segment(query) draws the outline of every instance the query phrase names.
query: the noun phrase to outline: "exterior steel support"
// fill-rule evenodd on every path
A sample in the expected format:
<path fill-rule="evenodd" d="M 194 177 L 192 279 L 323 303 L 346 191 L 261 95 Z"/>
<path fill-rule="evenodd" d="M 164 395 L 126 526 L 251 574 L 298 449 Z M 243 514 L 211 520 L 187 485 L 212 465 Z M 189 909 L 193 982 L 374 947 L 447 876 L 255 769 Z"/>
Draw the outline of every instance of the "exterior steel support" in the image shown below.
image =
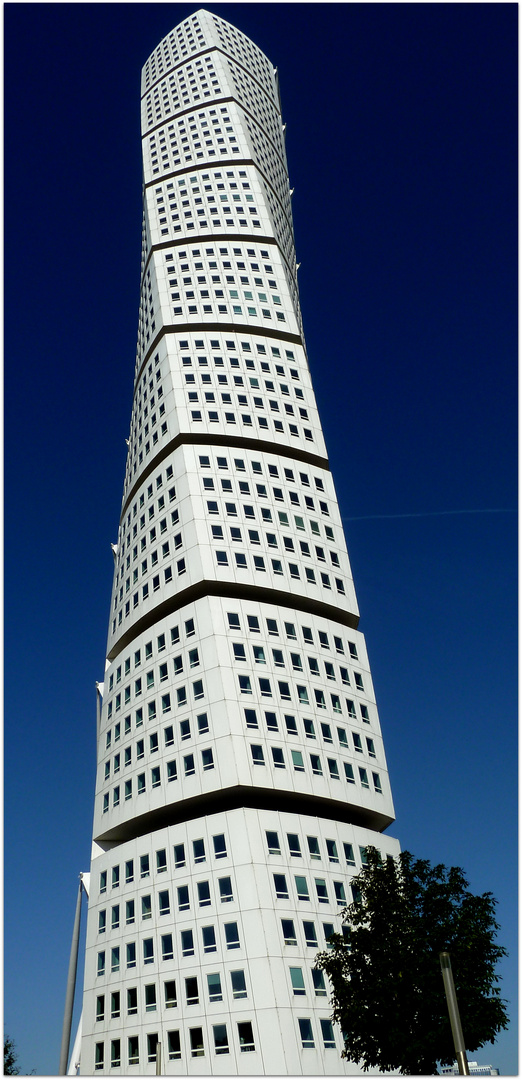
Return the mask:
<path fill-rule="evenodd" d="M 81 910 L 82 892 L 83 884 L 80 876 L 71 946 L 64 1013 L 60 1059 L 58 1075 L 66 1075 L 69 1051 L 73 1010 L 78 956 Z"/>
<path fill-rule="evenodd" d="M 442 951 L 439 956 L 453 1037 L 458 1067 L 460 1075 L 470 1075 L 457 1001 L 451 965 L 450 954 Z"/>

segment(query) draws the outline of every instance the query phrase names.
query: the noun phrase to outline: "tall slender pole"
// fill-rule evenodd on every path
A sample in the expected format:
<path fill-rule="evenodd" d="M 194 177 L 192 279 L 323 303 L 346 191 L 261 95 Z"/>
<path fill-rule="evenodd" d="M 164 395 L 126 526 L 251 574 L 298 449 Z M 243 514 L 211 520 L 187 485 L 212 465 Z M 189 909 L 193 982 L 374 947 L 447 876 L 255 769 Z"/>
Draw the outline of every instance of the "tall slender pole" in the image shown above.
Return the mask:
<path fill-rule="evenodd" d="M 60 1060 L 58 1075 L 62 1076 L 66 1075 L 69 1051 L 75 990 L 79 944 L 82 890 L 82 882 L 80 878 L 72 938 L 66 991 Z"/>
<path fill-rule="evenodd" d="M 458 1066 L 460 1075 L 470 1075 L 457 1001 L 451 966 L 450 954 L 442 951 L 439 956 L 444 984 L 449 1015 Z"/>

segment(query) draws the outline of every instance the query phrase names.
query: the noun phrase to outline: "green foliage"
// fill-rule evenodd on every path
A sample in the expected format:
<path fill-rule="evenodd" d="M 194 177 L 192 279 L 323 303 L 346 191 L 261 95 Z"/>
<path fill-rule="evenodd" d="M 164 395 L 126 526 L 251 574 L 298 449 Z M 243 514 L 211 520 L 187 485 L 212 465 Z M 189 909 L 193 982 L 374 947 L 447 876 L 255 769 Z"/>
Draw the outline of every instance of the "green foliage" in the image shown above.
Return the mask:
<path fill-rule="evenodd" d="M 318 955 L 315 965 L 327 973 L 332 983 L 333 1019 L 340 1024 L 346 1044 L 342 1055 L 366 1070 L 400 1071 L 401 1075 L 431 1075 L 437 1073 L 437 1063 L 452 1064 L 455 1054 L 438 953 L 449 951 L 466 1048 L 472 1052 L 493 1039 L 508 1024 L 505 1006 L 499 995 L 494 965 L 507 951 L 496 944 L 495 900 L 491 893 L 476 896 L 469 892 L 462 870 L 415 859 L 408 851 L 383 861 L 376 848 L 367 847 L 368 864 L 353 882 L 356 900 L 343 911 L 346 936 L 333 935 L 331 949 Z"/>
<path fill-rule="evenodd" d="M 9 1036 L 4 1036 L 4 1075 L 18 1075 L 20 1070 L 16 1064 L 17 1058 L 15 1043 Z"/>

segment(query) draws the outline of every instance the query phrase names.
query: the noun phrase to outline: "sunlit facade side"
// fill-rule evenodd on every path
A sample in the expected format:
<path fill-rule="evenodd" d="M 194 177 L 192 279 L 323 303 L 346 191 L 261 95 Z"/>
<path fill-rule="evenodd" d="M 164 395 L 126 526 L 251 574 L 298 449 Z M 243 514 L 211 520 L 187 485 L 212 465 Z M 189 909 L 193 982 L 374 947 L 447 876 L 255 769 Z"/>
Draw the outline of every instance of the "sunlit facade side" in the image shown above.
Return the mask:
<path fill-rule="evenodd" d="M 312 965 L 351 897 L 349 879 L 361 869 L 366 844 L 395 855 L 399 843 L 383 833 L 394 817 L 381 732 L 344 536 L 306 357 L 299 304 L 291 209 L 277 73 L 258 47 L 223 19 L 201 9 L 169 33 L 146 62 L 141 80 L 144 194 L 141 291 L 132 414 L 111 603 L 106 669 L 100 692 L 97 769 L 83 1009 L 81 1074 L 190 1075 L 347 1075 L 358 1071 L 341 1059 L 342 1035 L 331 1024 L 327 984 Z"/>

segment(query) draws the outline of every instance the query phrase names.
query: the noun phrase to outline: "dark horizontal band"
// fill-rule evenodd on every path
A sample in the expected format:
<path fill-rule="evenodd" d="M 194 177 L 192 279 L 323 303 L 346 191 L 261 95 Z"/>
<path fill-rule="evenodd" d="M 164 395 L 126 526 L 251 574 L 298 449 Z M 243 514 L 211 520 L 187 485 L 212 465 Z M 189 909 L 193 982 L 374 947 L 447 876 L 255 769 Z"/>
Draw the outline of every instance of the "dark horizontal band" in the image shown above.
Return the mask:
<path fill-rule="evenodd" d="M 207 596 L 215 596 L 267 604 L 299 610 L 311 614 L 339 623 L 353 629 L 357 629 L 360 616 L 301 594 L 252 585 L 203 579 L 163 601 L 146 613 L 129 627 L 115 642 L 107 655 L 107 661 L 112 662 L 138 636 L 163 619 L 178 610 Z"/>
<path fill-rule="evenodd" d="M 180 800 L 128 820 L 94 838 L 96 843 L 108 849 L 125 842 L 175 824 L 241 808 L 268 810 L 324 818 L 337 822 L 344 822 L 383 833 L 393 821 L 393 817 L 359 805 L 308 794 L 238 785 L 234 787 L 200 795 L 189 799 Z"/>
<path fill-rule="evenodd" d="M 226 436 L 185 433 L 181 433 L 166 444 L 151 460 L 133 485 L 124 502 L 120 517 L 120 524 L 127 510 L 129 505 L 139 488 L 162 461 L 182 445 L 195 445 L 228 447 L 236 449 L 253 450 L 262 453 L 272 453 L 293 460 L 301 461 L 311 466 L 330 471 L 328 459 L 283 444 L 254 439 Z"/>

